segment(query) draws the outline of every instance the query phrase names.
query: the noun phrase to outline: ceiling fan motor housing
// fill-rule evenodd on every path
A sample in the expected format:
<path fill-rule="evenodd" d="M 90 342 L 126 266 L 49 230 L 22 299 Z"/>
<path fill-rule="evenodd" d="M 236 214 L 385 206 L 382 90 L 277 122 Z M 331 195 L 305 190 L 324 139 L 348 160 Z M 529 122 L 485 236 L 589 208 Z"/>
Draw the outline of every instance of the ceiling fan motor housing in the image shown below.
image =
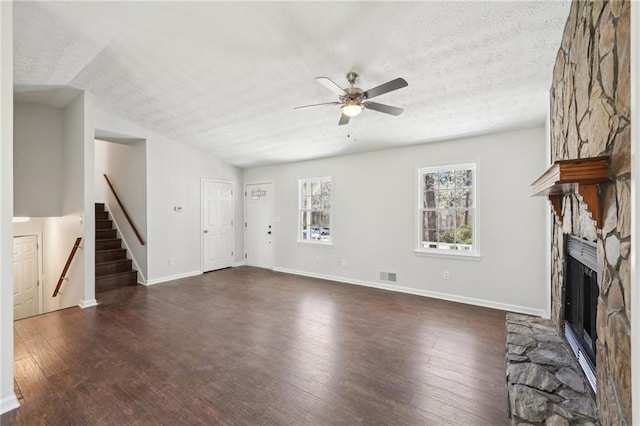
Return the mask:
<path fill-rule="evenodd" d="M 364 91 L 359 88 L 347 88 L 345 89 L 346 93 L 342 96 L 340 96 L 341 101 L 344 102 L 362 102 L 364 99 L 363 92 Z"/>

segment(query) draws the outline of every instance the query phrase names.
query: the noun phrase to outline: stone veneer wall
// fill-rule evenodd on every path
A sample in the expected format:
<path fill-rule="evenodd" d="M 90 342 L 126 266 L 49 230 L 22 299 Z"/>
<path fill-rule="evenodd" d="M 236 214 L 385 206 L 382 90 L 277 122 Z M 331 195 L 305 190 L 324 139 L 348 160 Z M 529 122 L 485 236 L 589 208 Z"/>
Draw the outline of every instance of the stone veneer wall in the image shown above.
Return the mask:
<path fill-rule="evenodd" d="M 630 79 L 630 1 L 578 1 L 574 0 L 554 69 L 551 97 L 551 160 L 583 158 L 605 155 L 611 155 L 610 172 L 613 182 L 600 185 L 600 203 L 603 220 L 602 229 L 596 229 L 584 204 L 574 195 L 564 197 L 562 225 L 555 218 L 552 230 L 552 318 L 560 329 L 563 316 L 562 296 L 565 234 L 574 234 L 597 243 L 599 299 L 597 313 L 597 335 L 596 374 L 598 382 L 597 397 L 600 421 L 604 425 L 631 425 L 630 274 Z"/>

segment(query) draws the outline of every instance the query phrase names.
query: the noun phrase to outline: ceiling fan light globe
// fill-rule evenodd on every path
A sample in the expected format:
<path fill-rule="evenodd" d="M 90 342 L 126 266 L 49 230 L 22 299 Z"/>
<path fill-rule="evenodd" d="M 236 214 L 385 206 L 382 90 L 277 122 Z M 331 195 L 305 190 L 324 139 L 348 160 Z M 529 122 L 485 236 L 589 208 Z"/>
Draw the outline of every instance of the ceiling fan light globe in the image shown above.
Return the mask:
<path fill-rule="evenodd" d="M 347 104 L 342 107 L 342 112 L 346 115 L 350 117 L 354 117 L 358 115 L 362 112 L 362 106 L 358 104 Z"/>

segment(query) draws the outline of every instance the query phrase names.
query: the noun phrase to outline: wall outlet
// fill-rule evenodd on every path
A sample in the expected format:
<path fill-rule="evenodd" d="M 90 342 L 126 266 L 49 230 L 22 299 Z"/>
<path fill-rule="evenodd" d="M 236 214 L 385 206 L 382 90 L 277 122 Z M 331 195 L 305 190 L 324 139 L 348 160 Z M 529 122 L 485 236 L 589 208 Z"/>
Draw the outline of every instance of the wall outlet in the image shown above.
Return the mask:
<path fill-rule="evenodd" d="M 445 271 L 447 270 L 443 271 L 443 279 L 445 280 L 449 280 L 450 276 L 449 271 Z"/>
<path fill-rule="evenodd" d="M 168 260 L 168 266 L 172 266 L 174 262 L 174 259 L 171 257 L 169 257 Z"/>

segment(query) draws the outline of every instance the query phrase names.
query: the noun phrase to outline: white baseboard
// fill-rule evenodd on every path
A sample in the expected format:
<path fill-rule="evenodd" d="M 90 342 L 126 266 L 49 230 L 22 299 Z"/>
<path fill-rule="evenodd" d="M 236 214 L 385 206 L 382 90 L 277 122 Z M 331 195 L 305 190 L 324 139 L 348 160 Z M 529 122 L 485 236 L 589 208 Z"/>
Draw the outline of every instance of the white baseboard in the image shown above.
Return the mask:
<path fill-rule="evenodd" d="M 7 412 L 11 411 L 20 407 L 20 404 L 14 392 L 11 393 L 11 394 L 1 399 L 0 400 L 0 414 L 3 414 Z"/>
<path fill-rule="evenodd" d="M 201 275 L 203 271 L 197 270 L 190 272 L 168 276 L 163 277 L 150 280 L 148 280 L 142 285 L 148 286 L 163 283 L 169 281 L 190 277 L 200 275 Z"/>
<path fill-rule="evenodd" d="M 390 284 L 386 284 L 329 275 L 278 267 L 274 267 L 274 271 L 309 277 L 368 287 L 409 294 L 455 302 L 472 305 L 512 312 L 544 317 L 545 313 L 543 309 L 538 309 L 492 301 L 488 300 L 450 294 L 401 286 Z"/>
<path fill-rule="evenodd" d="M 245 266 L 246 264 L 246 262 L 244 261 L 241 261 L 233 263 L 232 267 L 238 267 Z"/>
<path fill-rule="evenodd" d="M 88 300 L 81 300 L 78 306 L 84 309 L 96 306 L 98 305 L 98 303 L 96 299 L 92 299 Z"/>

